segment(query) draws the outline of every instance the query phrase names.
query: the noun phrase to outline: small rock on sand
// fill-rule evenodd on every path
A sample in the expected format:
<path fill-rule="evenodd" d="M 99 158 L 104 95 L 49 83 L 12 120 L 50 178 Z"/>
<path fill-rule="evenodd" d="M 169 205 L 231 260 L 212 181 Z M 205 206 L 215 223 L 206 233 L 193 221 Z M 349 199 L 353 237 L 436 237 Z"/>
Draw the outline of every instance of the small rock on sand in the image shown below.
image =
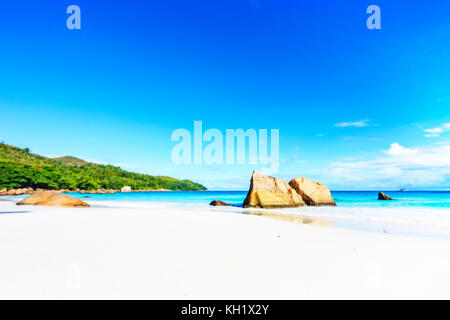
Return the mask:
<path fill-rule="evenodd" d="M 209 203 L 211 204 L 209 205 L 214 206 L 231 206 L 231 205 L 227 203 L 220 200 L 215 200 Z"/>

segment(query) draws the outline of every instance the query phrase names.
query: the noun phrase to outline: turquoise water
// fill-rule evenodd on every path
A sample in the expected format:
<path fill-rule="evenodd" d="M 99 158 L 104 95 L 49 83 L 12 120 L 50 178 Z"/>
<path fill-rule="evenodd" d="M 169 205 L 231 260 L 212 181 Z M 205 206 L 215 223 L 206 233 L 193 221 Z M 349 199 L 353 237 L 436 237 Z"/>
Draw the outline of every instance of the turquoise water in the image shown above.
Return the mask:
<path fill-rule="evenodd" d="M 450 208 L 450 191 L 423 191 L 393 192 L 384 192 L 396 200 L 392 201 L 381 201 L 377 200 L 378 192 L 372 191 L 333 191 L 332 195 L 338 206 L 345 207 L 378 207 L 382 208 L 409 207 L 423 207 Z M 75 197 L 88 201 L 90 200 L 99 201 L 143 201 L 166 202 L 183 203 L 206 204 L 214 200 L 221 200 L 234 205 L 241 205 L 247 193 L 246 191 L 207 191 L 203 192 L 143 192 L 121 193 L 101 195 L 97 194 L 69 194 Z"/>
<path fill-rule="evenodd" d="M 393 201 L 382 201 L 378 200 L 378 192 L 368 191 L 336 191 L 332 193 L 333 197 L 339 206 L 348 207 L 387 207 L 385 208 L 394 207 L 425 207 L 450 208 L 450 191 L 416 191 L 400 192 L 398 191 L 384 192 L 394 199 Z"/>

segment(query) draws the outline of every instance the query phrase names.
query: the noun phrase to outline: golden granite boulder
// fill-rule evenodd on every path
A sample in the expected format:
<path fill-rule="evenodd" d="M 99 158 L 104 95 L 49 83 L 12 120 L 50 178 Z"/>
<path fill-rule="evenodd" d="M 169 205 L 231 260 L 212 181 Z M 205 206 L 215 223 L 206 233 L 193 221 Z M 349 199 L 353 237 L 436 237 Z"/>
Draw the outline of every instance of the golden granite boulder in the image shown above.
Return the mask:
<path fill-rule="evenodd" d="M 29 197 L 24 199 L 16 204 L 19 205 L 36 205 L 51 206 L 74 207 L 89 207 L 89 204 L 79 199 L 54 191 L 38 191 Z"/>
<path fill-rule="evenodd" d="M 265 176 L 255 170 L 253 173 L 251 180 L 250 188 L 242 206 L 245 208 L 253 207 L 254 208 L 275 208 L 298 207 L 304 206 L 306 205 L 301 196 L 290 186 L 283 180 L 272 177 Z"/>
<path fill-rule="evenodd" d="M 296 190 L 296 191 L 302 198 L 308 206 L 337 206 L 328 188 L 324 185 L 320 183 L 312 181 L 310 179 L 302 177 L 303 178 L 295 178 L 290 181 L 289 185 Z"/>
<path fill-rule="evenodd" d="M 378 200 L 394 200 L 391 197 L 382 192 L 379 192 L 378 195 Z"/>

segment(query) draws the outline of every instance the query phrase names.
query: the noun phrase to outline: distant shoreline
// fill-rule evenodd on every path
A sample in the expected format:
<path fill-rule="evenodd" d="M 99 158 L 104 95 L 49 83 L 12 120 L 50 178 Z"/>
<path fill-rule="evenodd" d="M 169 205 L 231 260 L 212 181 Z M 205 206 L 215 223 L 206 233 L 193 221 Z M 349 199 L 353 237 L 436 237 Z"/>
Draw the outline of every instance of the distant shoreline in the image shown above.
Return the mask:
<path fill-rule="evenodd" d="M 65 193 L 69 193 L 92 194 L 106 194 L 127 193 L 131 193 L 154 192 L 197 192 L 201 191 L 202 192 L 208 190 L 180 190 L 158 189 L 134 190 L 129 191 L 113 190 L 108 189 L 90 190 L 73 190 L 63 189 L 59 190 L 53 189 L 37 189 L 35 190 L 31 188 L 20 188 L 16 189 L 5 190 L 7 189 L 0 190 L 0 196 L 9 196 L 30 195 L 39 191 L 51 191 Z"/>

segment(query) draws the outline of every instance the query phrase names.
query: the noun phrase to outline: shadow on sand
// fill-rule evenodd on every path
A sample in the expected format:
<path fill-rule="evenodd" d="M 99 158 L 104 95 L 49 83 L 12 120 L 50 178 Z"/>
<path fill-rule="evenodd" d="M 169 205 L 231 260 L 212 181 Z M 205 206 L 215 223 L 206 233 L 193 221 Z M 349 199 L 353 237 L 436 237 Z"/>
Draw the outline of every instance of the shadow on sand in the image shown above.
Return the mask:
<path fill-rule="evenodd" d="M 9 214 L 24 213 L 28 213 L 31 211 L 11 211 L 1 212 L 0 210 L 0 214 Z"/>
<path fill-rule="evenodd" d="M 244 214 L 262 216 L 274 219 L 279 220 L 297 223 L 311 225 L 326 227 L 333 227 L 333 221 L 331 220 L 303 215 L 295 214 L 288 214 L 276 212 L 258 211 L 250 210 L 248 211 L 244 211 Z"/>

